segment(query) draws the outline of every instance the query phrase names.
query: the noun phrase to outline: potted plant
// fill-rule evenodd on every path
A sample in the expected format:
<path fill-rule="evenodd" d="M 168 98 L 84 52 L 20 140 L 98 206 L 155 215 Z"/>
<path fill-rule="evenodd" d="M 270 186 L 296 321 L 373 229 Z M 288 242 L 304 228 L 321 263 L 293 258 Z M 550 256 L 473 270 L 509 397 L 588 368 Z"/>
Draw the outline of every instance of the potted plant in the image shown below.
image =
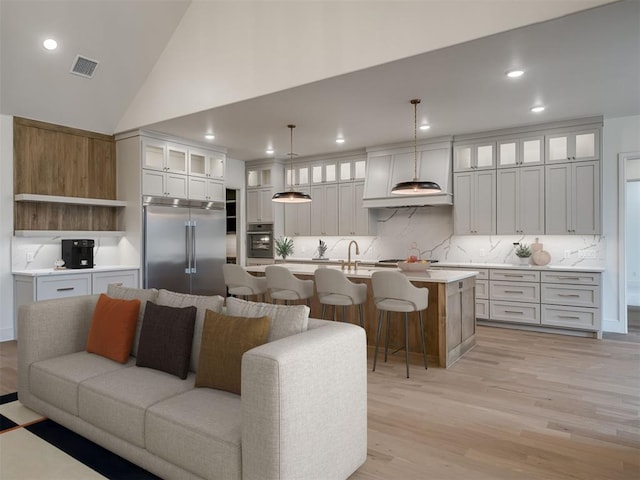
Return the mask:
<path fill-rule="evenodd" d="M 286 237 L 280 237 L 275 240 L 275 247 L 277 255 L 282 257 L 283 261 L 294 252 L 294 246 L 293 239 Z"/>
<path fill-rule="evenodd" d="M 516 256 L 520 259 L 520 263 L 524 265 L 529 264 L 529 259 L 532 254 L 530 247 L 528 245 L 521 243 L 516 243 L 517 246 L 515 252 Z"/>

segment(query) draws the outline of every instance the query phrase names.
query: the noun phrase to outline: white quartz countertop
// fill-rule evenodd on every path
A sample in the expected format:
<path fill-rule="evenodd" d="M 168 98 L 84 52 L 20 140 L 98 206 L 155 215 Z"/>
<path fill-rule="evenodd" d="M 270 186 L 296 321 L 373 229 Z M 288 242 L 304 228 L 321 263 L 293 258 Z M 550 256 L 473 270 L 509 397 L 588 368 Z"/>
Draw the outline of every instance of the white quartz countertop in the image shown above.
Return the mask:
<path fill-rule="evenodd" d="M 62 275 L 105 272 L 112 271 L 139 270 L 139 267 L 129 266 L 98 266 L 93 268 L 77 269 L 63 269 L 57 270 L 53 268 L 41 269 L 19 270 L 14 270 L 12 273 L 16 275 L 35 276 Z"/>
<path fill-rule="evenodd" d="M 410 281 L 441 283 L 449 283 L 475 276 L 478 272 L 470 271 L 452 271 L 441 269 L 436 270 L 427 270 L 424 272 L 403 272 Z M 277 265 L 287 267 L 293 274 L 308 275 L 313 275 L 317 268 L 331 268 L 340 269 L 340 266 L 297 263 L 286 263 Z M 348 278 L 370 278 L 375 271 L 381 271 L 398 270 L 391 267 L 373 267 L 361 266 L 356 270 L 342 270 Z M 247 272 L 260 273 L 264 273 L 265 269 L 268 265 L 253 266 L 246 267 Z"/>
<path fill-rule="evenodd" d="M 492 268 L 521 270 L 555 271 L 592 272 L 604 272 L 605 268 L 595 267 L 572 266 L 564 265 L 548 265 L 544 266 L 530 265 L 502 264 L 498 263 L 476 263 L 454 262 L 448 262 L 439 262 L 433 266 L 438 268 L 447 267 L 461 268 L 480 269 Z"/>

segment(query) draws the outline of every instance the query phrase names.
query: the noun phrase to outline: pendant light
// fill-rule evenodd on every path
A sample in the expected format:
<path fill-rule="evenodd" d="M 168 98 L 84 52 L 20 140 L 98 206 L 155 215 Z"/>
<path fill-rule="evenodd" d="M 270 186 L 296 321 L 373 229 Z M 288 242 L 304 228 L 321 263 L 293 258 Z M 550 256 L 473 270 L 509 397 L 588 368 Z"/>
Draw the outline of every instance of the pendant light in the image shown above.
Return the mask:
<path fill-rule="evenodd" d="M 272 202 L 285 203 L 307 203 L 312 201 L 311 196 L 308 194 L 302 192 L 294 191 L 293 186 L 294 173 L 293 168 L 293 158 L 294 154 L 293 145 L 293 129 L 297 126 L 293 125 L 286 126 L 290 129 L 290 146 L 291 148 L 289 153 L 290 159 L 290 175 L 291 185 L 289 191 L 281 192 L 274 194 L 272 198 Z"/>
<path fill-rule="evenodd" d="M 409 181 L 401 182 L 395 185 L 392 190 L 392 194 L 417 195 L 423 195 L 428 194 L 441 193 L 441 187 L 436 183 L 431 181 L 419 180 L 417 176 L 417 105 L 422 101 L 419 99 L 413 99 L 409 102 L 414 105 L 414 175 L 413 180 Z"/>

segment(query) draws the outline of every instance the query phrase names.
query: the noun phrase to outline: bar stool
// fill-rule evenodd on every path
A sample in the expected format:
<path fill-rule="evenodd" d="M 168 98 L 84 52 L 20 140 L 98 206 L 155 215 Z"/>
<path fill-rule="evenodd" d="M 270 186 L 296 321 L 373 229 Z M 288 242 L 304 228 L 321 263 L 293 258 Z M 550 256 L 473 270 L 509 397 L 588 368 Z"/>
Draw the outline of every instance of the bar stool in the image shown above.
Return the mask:
<path fill-rule="evenodd" d="M 307 300 L 314 295 L 314 280 L 301 280 L 296 277 L 285 267 L 274 265 L 270 265 L 265 268 L 265 272 L 267 283 L 267 288 L 272 299 L 277 303 L 277 300 L 283 300 L 285 303 L 297 300 Z"/>
<path fill-rule="evenodd" d="M 246 297 L 253 295 L 261 296 L 264 301 L 264 295 L 267 291 L 267 280 L 263 277 L 257 277 L 248 273 L 241 265 L 233 264 L 223 264 L 223 276 L 230 295 Z"/>
<path fill-rule="evenodd" d="M 367 288 L 366 284 L 357 284 L 350 281 L 340 270 L 329 268 L 317 268 L 314 275 L 316 284 L 316 288 L 319 300 L 322 305 L 322 319 L 324 319 L 327 305 L 332 305 L 333 318 L 335 321 L 336 310 L 336 306 L 343 306 L 343 319 L 346 319 L 346 307 L 352 305 L 357 305 L 359 310 L 359 318 L 360 326 L 364 328 L 363 304 L 367 301 Z"/>
<path fill-rule="evenodd" d="M 405 355 L 407 378 L 409 378 L 409 350 L 408 313 L 417 311 L 419 315 L 420 328 L 425 369 L 427 369 L 426 345 L 424 333 L 424 326 L 421 312 L 428 307 L 428 289 L 414 287 L 404 274 L 398 271 L 377 271 L 372 274 L 372 285 L 375 305 L 379 311 L 379 315 L 373 366 L 373 371 L 375 371 L 383 320 L 383 313 L 387 311 L 387 321 L 385 345 L 385 363 L 387 359 L 387 355 L 389 335 L 389 318 L 390 312 L 404 312 L 405 332 Z"/>

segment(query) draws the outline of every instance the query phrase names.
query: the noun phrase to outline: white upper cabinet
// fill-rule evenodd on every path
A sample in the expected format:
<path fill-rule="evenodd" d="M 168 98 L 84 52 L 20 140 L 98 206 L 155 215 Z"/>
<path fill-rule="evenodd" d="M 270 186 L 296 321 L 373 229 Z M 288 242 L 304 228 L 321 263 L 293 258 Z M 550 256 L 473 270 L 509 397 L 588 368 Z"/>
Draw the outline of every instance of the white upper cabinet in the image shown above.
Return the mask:
<path fill-rule="evenodd" d="M 265 167 L 263 168 L 251 168 L 247 169 L 247 187 L 255 187 L 270 186 L 272 183 L 272 172 L 270 167 Z"/>
<path fill-rule="evenodd" d="M 492 169 L 496 167 L 496 145 L 494 141 L 488 142 L 470 143 L 458 144 L 454 146 L 454 172 L 487 169 Z"/>
<path fill-rule="evenodd" d="M 310 232 L 312 236 L 323 235 L 338 235 L 338 204 L 339 196 L 337 182 L 324 185 L 319 185 L 311 186 L 310 190 L 310 194 L 312 198 L 310 213 L 313 220 L 310 227 Z"/>
<path fill-rule="evenodd" d="M 225 188 L 223 182 L 206 178 L 194 176 L 189 176 L 189 199 L 198 200 L 224 202 L 225 200 Z"/>
<path fill-rule="evenodd" d="M 344 182 L 339 185 L 339 200 L 340 210 L 338 218 L 338 235 L 371 235 L 369 218 L 370 214 L 369 210 L 363 207 L 362 202 L 364 187 L 364 182 Z"/>
<path fill-rule="evenodd" d="M 491 170 L 472 172 L 463 172 L 454 174 L 455 203 L 454 208 L 454 233 L 458 235 L 470 234 L 487 235 L 496 234 L 496 170 Z"/>
<path fill-rule="evenodd" d="M 522 234 L 544 234 L 544 166 L 539 166 L 505 169 L 498 169 L 497 174 L 497 235 Z"/>
<path fill-rule="evenodd" d="M 188 159 L 189 175 L 194 176 L 203 177 L 221 180 L 224 179 L 225 161 L 226 156 L 222 153 L 193 148 L 189 148 L 188 153 Z"/>
<path fill-rule="evenodd" d="M 291 167 L 287 167 L 285 170 L 285 186 L 288 187 L 292 186 L 309 185 L 310 181 L 310 167 L 307 165 L 294 166 L 292 174 Z"/>
<path fill-rule="evenodd" d="M 366 159 L 360 159 L 358 160 L 343 160 L 338 163 L 339 180 L 340 182 L 351 181 L 357 181 L 365 179 L 366 167 Z"/>
<path fill-rule="evenodd" d="M 367 170 L 365 184 L 365 190 L 364 197 L 367 199 L 381 199 L 389 196 L 389 181 L 392 163 L 392 155 L 370 156 L 367 161 Z"/>
<path fill-rule="evenodd" d="M 332 160 L 327 161 L 322 161 L 311 164 L 309 168 L 309 183 L 313 185 L 336 182 L 338 179 L 338 169 L 337 162 Z"/>
<path fill-rule="evenodd" d="M 546 140 L 546 163 L 560 163 L 578 161 L 585 161 L 598 160 L 600 157 L 600 128 L 595 128 L 575 131 L 549 134 L 545 136 Z"/>
<path fill-rule="evenodd" d="M 546 184 L 545 193 L 546 215 L 546 234 L 550 235 L 555 234 L 561 235 L 574 234 L 580 234 L 584 235 L 601 233 L 600 208 L 600 161 L 587 162 L 565 163 L 546 166 Z"/>
<path fill-rule="evenodd" d="M 311 231 L 311 203 L 299 203 L 295 204 L 284 204 L 284 220 L 285 218 L 284 232 L 286 236 L 309 236 Z M 309 193 L 309 187 L 304 187 L 299 190 L 304 193 Z"/>
<path fill-rule="evenodd" d="M 181 145 L 168 143 L 164 141 L 150 138 L 143 138 L 142 143 L 142 168 L 182 174 L 187 174 L 188 170 L 187 165 L 187 148 Z"/>
<path fill-rule="evenodd" d="M 506 168 L 520 166 L 525 166 L 540 165 L 544 163 L 544 148 L 543 136 L 525 138 L 500 140 L 497 143 L 497 168 Z"/>

